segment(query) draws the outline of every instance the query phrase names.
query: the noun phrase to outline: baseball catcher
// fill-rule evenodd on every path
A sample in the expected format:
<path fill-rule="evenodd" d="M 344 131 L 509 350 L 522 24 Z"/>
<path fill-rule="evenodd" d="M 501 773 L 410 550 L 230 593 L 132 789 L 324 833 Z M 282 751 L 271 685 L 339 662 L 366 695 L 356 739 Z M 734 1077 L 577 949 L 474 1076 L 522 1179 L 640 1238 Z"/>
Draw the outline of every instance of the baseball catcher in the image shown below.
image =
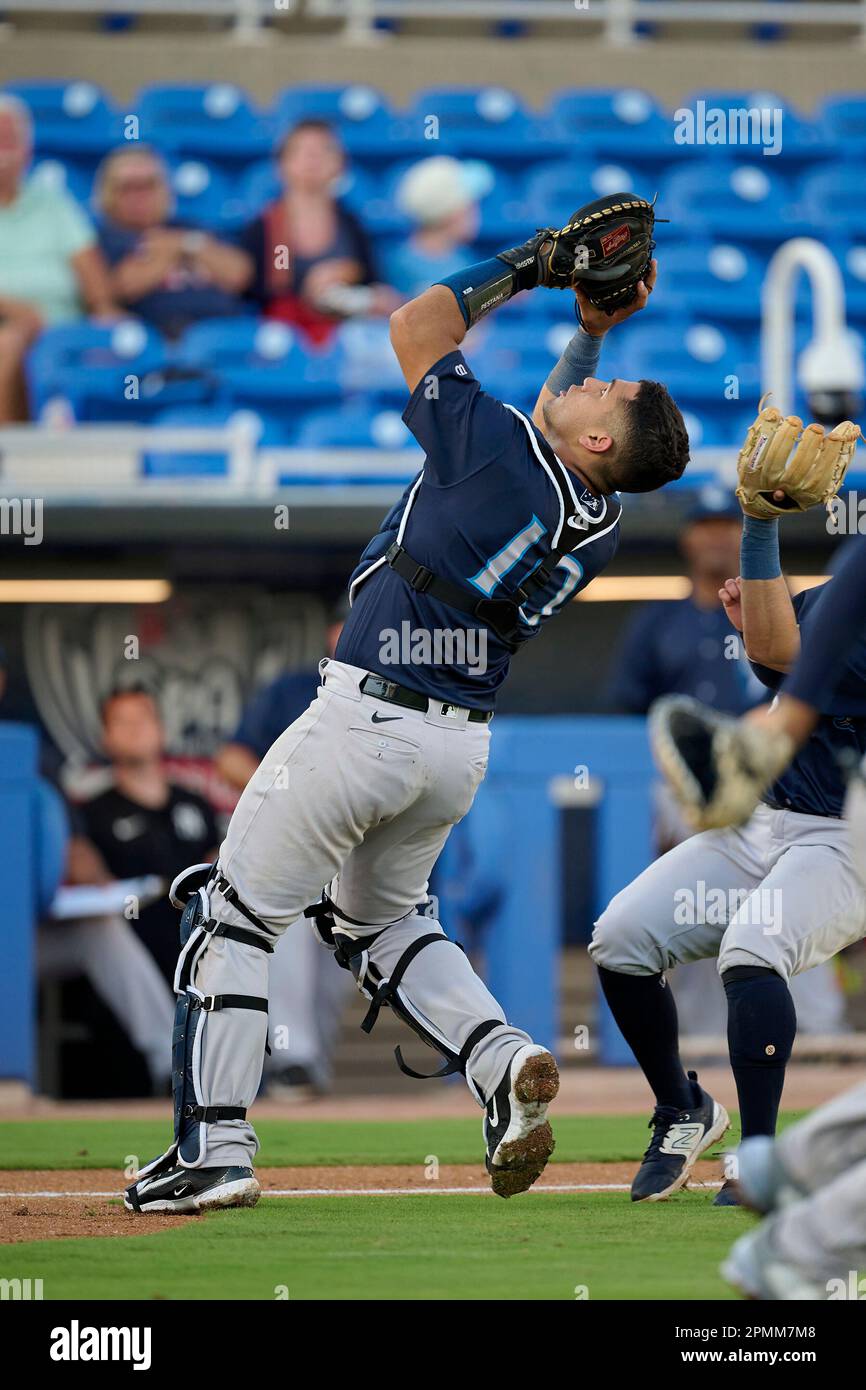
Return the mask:
<path fill-rule="evenodd" d="M 171 1144 L 126 1191 L 126 1205 L 137 1211 L 187 1211 L 255 1203 L 260 1189 L 251 1166 L 258 1142 L 246 1114 L 259 1086 L 267 1029 L 268 956 L 303 915 L 369 1001 L 365 1032 L 386 1007 L 441 1057 L 436 1075 L 461 1074 L 482 1111 L 486 1164 L 494 1191 L 505 1198 L 524 1191 L 539 1177 L 554 1147 L 546 1110 L 559 1088 L 555 1058 L 510 1019 L 440 924 L 428 880 L 450 830 L 468 811 L 485 773 L 496 696 L 514 654 L 607 565 L 617 549 L 622 492 L 651 491 L 683 473 L 689 442 L 679 411 L 662 384 L 595 378 L 604 333 L 646 305 L 654 283 L 651 205 L 626 193 L 584 207 L 562 229 L 543 229 L 520 246 L 453 274 L 399 309 L 391 318 L 391 341 L 411 395 L 403 417 L 425 451 L 425 463 L 365 549 L 350 582 L 351 608 L 333 658 L 320 663 L 321 685 L 312 704 L 275 742 L 238 802 L 217 862 L 176 885 L 184 942 L 175 980 L 175 1134 Z M 516 294 L 543 287 L 573 292 L 581 324 L 539 394 L 532 418 L 484 392 L 460 350 L 469 326 Z M 457 632 L 450 659 L 434 661 L 382 638 L 406 630 L 425 636 Z M 419 1076 L 398 1053 L 398 1063 L 409 1076 Z"/>

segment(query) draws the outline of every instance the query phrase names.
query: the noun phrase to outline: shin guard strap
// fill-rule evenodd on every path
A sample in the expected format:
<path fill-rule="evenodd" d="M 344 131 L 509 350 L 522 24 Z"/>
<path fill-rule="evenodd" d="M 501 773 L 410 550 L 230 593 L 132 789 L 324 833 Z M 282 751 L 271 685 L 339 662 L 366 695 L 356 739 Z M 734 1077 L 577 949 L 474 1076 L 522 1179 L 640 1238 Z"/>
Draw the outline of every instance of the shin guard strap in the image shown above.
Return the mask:
<path fill-rule="evenodd" d="M 246 1107 L 213 1105 L 205 1106 L 188 1104 L 184 1107 L 183 1118 L 197 1122 L 210 1124 L 230 1120 L 242 1120 L 246 1118 L 247 1111 Z"/>
<path fill-rule="evenodd" d="M 437 942 L 443 942 L 452 946 L 457 945 L 441 932 L 427 934 L 418 938 L 410 944 L 399 959 L 390 977 L 381 983 L 374 994 L 368 1011 L 360 1026 L 363 1031 L 370 1033 L 375 1025 L 381 1008 L 392 1000 L 407 968 L 411 962 L 424 947 Z"/>
<path fill-rule="evenodd" d="M 405 1074 L 415 1079 L 435 1079 L 458 1073 L 465 1075 L 468 1059 L 478 1042 L 495 1029 L 502 1026 L 502 1020 L 491 1019 L 479 1024 L 469 1035 L 459 1053 L 446 1063 L 444 1067 L 432 1073 L 422 1073 L 411 1068 L 405 1063 L 400 1046 L 395 1047 L 395 1056 L 399 1069 Z"/>

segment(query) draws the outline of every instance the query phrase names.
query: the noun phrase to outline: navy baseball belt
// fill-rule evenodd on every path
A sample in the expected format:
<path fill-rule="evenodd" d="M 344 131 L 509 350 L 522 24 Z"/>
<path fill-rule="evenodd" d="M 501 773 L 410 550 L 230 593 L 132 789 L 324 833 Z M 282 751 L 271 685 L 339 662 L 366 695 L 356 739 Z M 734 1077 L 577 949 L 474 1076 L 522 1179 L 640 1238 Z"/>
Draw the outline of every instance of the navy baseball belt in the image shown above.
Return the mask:
<path fill-rule="evenodd" d="M 371 672 L 359 683 L 362 692 L 375 698 L 408 708 L 426 712 L 431 698 Z M 487 723 L 493 718 L 493 710 L 468 709 L 468 721 Z M 450 702 L 442 702 L 445 706 L 455 708 L 465 708 Z"/>

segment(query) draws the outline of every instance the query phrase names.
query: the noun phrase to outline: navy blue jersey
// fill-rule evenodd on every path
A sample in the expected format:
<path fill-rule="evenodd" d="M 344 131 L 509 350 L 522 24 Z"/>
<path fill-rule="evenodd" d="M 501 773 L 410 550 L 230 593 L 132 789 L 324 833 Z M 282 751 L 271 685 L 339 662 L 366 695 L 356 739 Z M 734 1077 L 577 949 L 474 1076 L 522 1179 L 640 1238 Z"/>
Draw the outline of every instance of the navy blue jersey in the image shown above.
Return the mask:
<path fill-rule="evenodd" d="M 521 609 L 517 644 L 533 639 L 542 624 L 607 566 L 617 549 L 621 506 L 618 496 L 595 497 L 561 462 L 532 422 L 524 414 L 484 393 L 459 350 L 446 355 L 420 380 L 402 417 L 426 452 L 425 464 L 365 550 L 350 582 L 351 609 L 335 652 L 337 659 L 381 674 L 433 698 L 474 708 L 490 709 L 508 671 L 511 649 L 490 629 L 475 618 L 414 589 L 387 564 L 386 551 L 396 539 L 415 560 L 474 597 L 507 598 L 555 550 L 573 536 L 574 541 L 546 582 Z"/>
<path fill-rule="evenodd" d="M 852 754 L 860 758 L 866 753 L 866 634 L 862 634 L 849 651 L 845 667 L 834 694 L 824 700 L 822 715 L 809 738 L 783 774 L 770 788 L 765 799 L 772 804 L 805 813 L 841 817 L 846 790 L 844 776 L 839 759 Z M 793 602 L 798 619 L 803 649 L 808 649 L 815 626 L 815 612 L 824 586 L 818 586 L 794 597 Z M 778 690 L 784 682 L 784 675 L 753 663 L 753 670 L 770 689 Z"/>
<path fill-rule="evenodd" d="M 669 694 L 688 694 L 719 711 L 737 716 L 766 697 L 761 685 L 752 673 L 743 652 L 742 639 L 733 629 L 720 603 L 711 609 L 699 607 L 690 597 L 682 600 L 656 601 L 643 604 L 634 615 L 626 631 L 608 692 L 610 706 L 621 713 L 644 714 L 656 698 Z"/>

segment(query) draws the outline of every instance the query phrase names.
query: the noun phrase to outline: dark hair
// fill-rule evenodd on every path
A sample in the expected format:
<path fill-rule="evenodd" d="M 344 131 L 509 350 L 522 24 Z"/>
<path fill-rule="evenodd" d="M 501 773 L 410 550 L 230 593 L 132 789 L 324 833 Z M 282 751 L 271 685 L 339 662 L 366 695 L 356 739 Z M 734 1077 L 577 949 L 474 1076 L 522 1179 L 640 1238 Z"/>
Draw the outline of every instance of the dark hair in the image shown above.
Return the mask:
<path fill-rule="evenodd" d="M 330 137 L 334 144 L 342 150 L 342 144 L 338 132 L 327 120 L 317 117 L 306 117 L 301 119 L 282 134 L 277 143 L 275 151 L 277 158 L 281 158 L 289 144 L 297 134 L 311 131 L 316 132 Z"/>
<path fill-rule="evenodd" d="M 145 696 L 156 705 L 156 698 L 154 692 L 142 682 L 125 686 L 114 687 L 100 700 L 100 721 L 105 724 L 109 706 L 116 700 L 130 696 Z"/>
<path fill-rule="evenodd" d="M 615 463 L 618 490 L 635 493 L 652 491 L 681 476 L 689 460 L 689 440 L 681 412 L 663 384 L 645 379 L 640 381 L 638 395 L 625 406 L 627 426 L 626 436 Z"/>

